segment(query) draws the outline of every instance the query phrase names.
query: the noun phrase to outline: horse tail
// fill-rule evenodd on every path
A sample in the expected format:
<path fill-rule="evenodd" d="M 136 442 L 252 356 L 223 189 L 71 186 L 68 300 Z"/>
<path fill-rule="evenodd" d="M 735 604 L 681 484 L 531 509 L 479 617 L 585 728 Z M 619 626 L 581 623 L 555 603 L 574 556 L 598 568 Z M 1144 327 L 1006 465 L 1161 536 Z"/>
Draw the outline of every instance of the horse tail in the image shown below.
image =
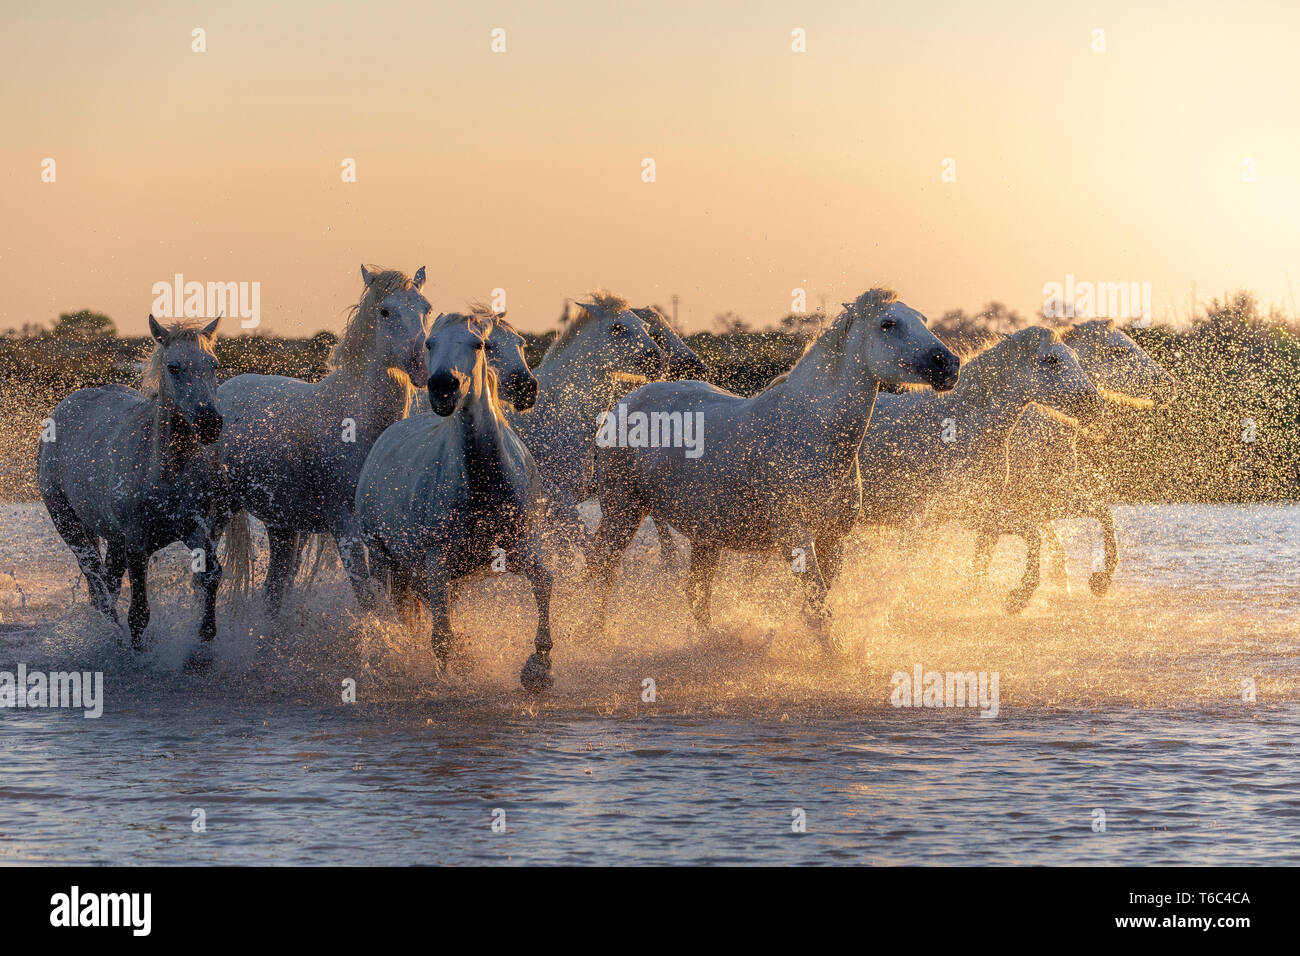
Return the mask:
<path fill-rule="evenodd" d="M 313 533 L 302 539 L 296 568 L 307 568 L 302 582 L 306 585 L 310 585 L 325 566 L 328 559 L 327 544 L 331 536 L 324 533 Z"/>
<path fill-rule="evenodd" d="M 248 511 L 240 509 L 232 516 L 225 529 L 225 541 L 224 570 L 237 594 L 246 595 L 251 594 L 253 565 L 254 561 L 251 532 Z"/>
<path fill-rule="evenodd" d="M 409 630 L 414 630 L 419 627 L 421 621 L 422 609 L 421 601 L 410 584 L 409 580 L 395 570 L 391 569 L 389 573 L 389 586 L 390 598 L 401 620 Z"/>

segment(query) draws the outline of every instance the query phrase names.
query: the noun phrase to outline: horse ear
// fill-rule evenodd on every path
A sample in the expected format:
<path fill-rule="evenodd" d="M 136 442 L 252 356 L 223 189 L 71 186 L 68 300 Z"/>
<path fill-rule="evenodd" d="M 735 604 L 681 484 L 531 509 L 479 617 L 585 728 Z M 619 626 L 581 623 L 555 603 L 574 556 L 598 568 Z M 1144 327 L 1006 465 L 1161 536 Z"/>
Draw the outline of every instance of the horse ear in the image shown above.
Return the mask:
<path fill-rule="evenodd" d="M 201 334 L 205 337 L 211 339 L 215 337 L 222 316 L 220 315 L 203 329 Z"/>
<path fill-rule="evenodd" d="M 594 318 L 599 319 L 603 317 L 603 310 L 600 305 L 593 303 L 578 302 L 578 305 Z"/>
<path fill-rule="evenodd" d="M 369 271 L 364 263 L 361 266 L 361 272 L 364 283 L 367 287 L 371 285 L 377 273 Z"/>
<path fill-rule="evenodd" d="M 415 292 L 420 292 L 426 281 L 426 271 L 424 266 L 421 266 L 414 275 L 412 281 L 412 286 Z"/>
<path fill-rule="evenodd" d="M 167 337 L 167 332 L 157 321 L 151 313 L 148 318 L 148 322 L 151 335 L 159 345 L 166 345 Z"/>
<path fill-rule="evenodd" d="M 851 302 L 843 302 L 842 306 L 846 312 L 851 312 L 853 309 L 855 303 Z"/>

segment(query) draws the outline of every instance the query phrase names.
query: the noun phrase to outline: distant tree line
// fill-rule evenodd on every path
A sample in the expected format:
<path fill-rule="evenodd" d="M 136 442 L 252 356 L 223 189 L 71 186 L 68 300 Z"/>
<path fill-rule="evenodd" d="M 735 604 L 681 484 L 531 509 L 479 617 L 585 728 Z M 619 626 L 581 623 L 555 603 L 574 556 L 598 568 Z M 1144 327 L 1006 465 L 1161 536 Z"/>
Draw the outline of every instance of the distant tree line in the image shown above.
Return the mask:
<path fill-rule="evenodd" d="M 1177 399 L 1160 409 L 1109 408 L 1099 429 L 1109 451 L 1102 467 L 1122 498 L 1133 501 L 1198 501 L 1241 502 L 1300 499 L 1300 325 L 1275 310 L 1263 315 L 1253 294 L 1242 292 L 1212 302 L 1185 327 L 1128 328 L 1129 334 L 1181 382 Z M 52 329 L 10 330 L 0 341 L 0 500 L 35 498 L 34 457 L 41 422 L 59 400 L 73 390 L 112 382 L 130 384 L 152 343 L 145 337 L 119 338 L 109 317 L 86 310 L 62 315 Z M 826 316 L 815 313 L 787 315 L 770 328 L 755 328 L 736 314 L 719 315 L 712 330 L 685 335 L 686 342 L 708 363 L 710 383 L 739 394 L 752 394 L 791 366 L 826 324 Z M 223 379 L 246 371 L 316 380 L 326 374 L 328 356 L 338 337 L 326 330 L 308 338 L 282 338 L 264 335 L 222 336 L 217 345 Z M 995 302 L 972 315 L 953 310 L 932 321 L 931 326 L 951 347 L 974 350 L 995 336 L 1035 323 L 1055 325 L 1060 321 L 1024 316 Z M 555 333 L 525 334 L 528 364 L 536 366 Z"/>

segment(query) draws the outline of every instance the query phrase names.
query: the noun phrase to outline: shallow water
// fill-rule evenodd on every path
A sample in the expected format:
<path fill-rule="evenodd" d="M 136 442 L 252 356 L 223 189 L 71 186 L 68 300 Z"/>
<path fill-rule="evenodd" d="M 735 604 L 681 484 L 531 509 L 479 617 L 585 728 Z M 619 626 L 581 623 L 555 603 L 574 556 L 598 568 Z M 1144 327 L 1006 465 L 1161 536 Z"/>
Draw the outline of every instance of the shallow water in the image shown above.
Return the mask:
<path fill-rule="evenodd" d="M 461 639 L 449 675 L 435 677 L 426 637 L 385 616 L 358 616 L 336 567 L 295 592 L 275 637 L 253 602 L 223 592 L 215 667 L 199 677 L 180 672 L 198 617 L 179 549 L 154 558 L 150 650 L 134 657 L 105 620 L 90 609 L 71 558 L 37 505 L 1 505 L 0 522 L 0 669 L 102 670 L 107 702 L 99 720 L 60 710 L 0 710 L 0 862 L 449 863 L 501 862 L 1222 863 L 1300 862 L 1300 506 L 1148 506 L 1117 509 L 1122 562 L 1110 595 L 1097 601 L 1085 585 L 1099 542 L 1094 524 L 1066 524 L 1071 590 L 1048 581 L 1019 618 L 1004 616 L 999 601 L 1018 572 L 1024 547 L 1004 539 L 986 586 L 966 574 L 971 539 L 953 530 L 920 554 L 902 551 L 893 535 L 862 531 L 832 596 L 838 652 L 825 652 L 799 616 L 797 584 L 779 559 L 727 556 L 715 592 L 715 627 L 697 634 L 685 605 L 680 570 L 665 568 L 647 534 L 629 553 L 604 634 L 590 625 L 591 587 L 575 573 L 561 574 L 555 610 L 555 690 L 535 701 L 516 684 L 536 620 L 528 587 L 512 577 L 466 585 L 452 617 Z M 998 716 L 983 719 L 978 708 L 894 708 L 893 674 L 923 670 L 997 673 Z M 356 681 L 358 702 L 341 703 L 343 680 Z M 206 833 L 191 832 L 194 810 L 205 812 Z M 644 679 L 655 680 L 656 702 L 643 701 Z M 1243 701 L 1243 679 L 1253 680 L 1257 701 Z M 504 832 L 493 832 L 494 811 L 504 811 Z M 807 832 L 791 832 L 801 809 Z"/>

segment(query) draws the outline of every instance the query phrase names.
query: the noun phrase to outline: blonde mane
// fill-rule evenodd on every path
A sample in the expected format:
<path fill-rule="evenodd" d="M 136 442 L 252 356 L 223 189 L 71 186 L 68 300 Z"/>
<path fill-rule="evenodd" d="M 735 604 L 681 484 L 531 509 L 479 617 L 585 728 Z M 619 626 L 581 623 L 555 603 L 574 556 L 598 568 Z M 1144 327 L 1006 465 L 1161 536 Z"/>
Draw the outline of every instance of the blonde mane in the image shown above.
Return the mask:
<path fill-rule="evenodd" d="M 460 323 L 486 322 L 490 324 L 495 323 L 505 324 L 504 318 L 498 316 L 479 302 L 469 303 L 470 313 L 445 313 L 438 316 L 434 323 L 430 332 L 430 339 L 449 325 Z M 489 405 L 496 420 L 508 428 L 509 426 L 504 414 L 498 392 L 499 378 L 497 370 L 484 359 L 484 386 L 489 398 Z M 449 422 L 452 416 L 442 419 L 439 424 Z"/>
<path fill-rule="evenodd" d="M 547 348 L 541 360 L 542 363 L 566 349 L 580 330 L 593 320 L 594 316 L 584 308 L 580 308 L 578 314 L 567 322 L 556 337 Z M 619 295 L 609 292 L 597 287 L 590 295 L 590 304 L 597 305 L 606 316 L 616 315 L 630 309 L 630 301 Z"/>
<path fill-rule="evenodd" d="M 137 390 L 150 397 L 157 397 L 161 383 L 164 347 L 156 342 L 150 354 L 144 362 L 140 373 L 135 384 Z M 205 351 L 215 357 L 214 338 L 204 335 L 202 326 L 196 323 L 176 322 L 165 328 L 170 341 L 191 341 L 197 344 Z"/>

